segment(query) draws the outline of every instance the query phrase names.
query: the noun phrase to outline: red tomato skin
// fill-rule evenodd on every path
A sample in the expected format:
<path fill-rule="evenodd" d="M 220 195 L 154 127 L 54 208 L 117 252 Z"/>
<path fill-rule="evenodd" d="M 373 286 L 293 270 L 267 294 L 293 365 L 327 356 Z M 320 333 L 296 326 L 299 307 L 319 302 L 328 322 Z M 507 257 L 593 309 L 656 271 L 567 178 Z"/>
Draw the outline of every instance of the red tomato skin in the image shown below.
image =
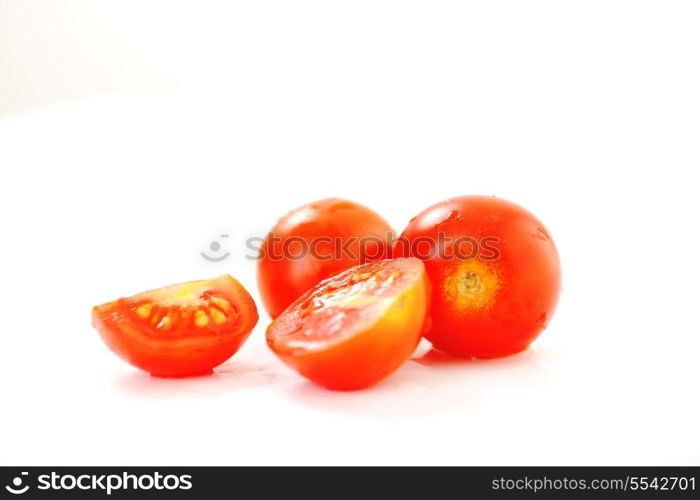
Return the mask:
<path fill-rule="evenodd" d="M 527 348 L 542 332 L 555 312 L 561 288 L 561 274 L 559 257 L 554 242 L 542 223 L 531 213 L 512 202 L 488 196 L 464 196 L 446 200 L 428 208 L 412 219 L 392 249 L 394 258 L 411 255 L 411 243 L 420 238 L 439 239 L 439 233 L 451 238 L 469 236 L 480 242 L 485 237 L 499 238 L 497 242 L 488 242 L 488 247 L 497 249 L 499 255 L 494 260 L 492 251 L 481 249 L 477 257 L 466 262 L 453 257 L 424 259 L 432 287 L 430 314 L 431 326 L 425 336 L 436 349 L 461 357 L 492 358 L 514 354 Z M 478 300 L 455 299 L 458 293 L 453 285 L 460 274 L 459 269 L 470 269 L 482 274 L 488 281 L 487 292 Z"/>
<path fill-rule="evenodd" d="M 386 259 L 389 255 L 391 243 L 395 237 L 393 229 L 383 218 L 369 208 L 347 200 L 330 198 L 304 205 L 290 212 L 279 220 L 269 233 L 261 246 L 258 264 L 258 286 L 266 310 L 273 319 L 277 317 L 293 302 L 306 291 L 320 282 L 340 272 L 364 263 Z M 282 251 L 284 242 L 300 238 L 310 247 L 315 242 L 317 256 L 308 253 L 300 258 L 290 258 Z M 326 260 L 336 242 L 346 243 L 349 238 L 365 238 L 367 251 L 363 256 L 359 240 L 349 247 L 349 252 L 339 252 Z M 289 245 L 294 256 L 300 245 Z M 330 238 L 334 243 L 327 243 Z"/>
<path fill-rule="evenodd" d="M 232 338 L 221 337 L 207 339 L 188 345 L 183 341 L 167 342 L 145 342 L 138 340 L 146 338 L 149 334 L 138 325 L 122 325 L 118 327 L 110 317 L 101 314 L 97 307 L 93 309 L 92 323 L 108 347 L 121 358 L 133 366 L 160 378 L 177 378 L 192 377 L 210 374 L 214 368 L 229 359 L 238 351 L 249 335 L 250 331 L 238 337 Z M 125 333 L 130 329 L 131 333 Z"/>

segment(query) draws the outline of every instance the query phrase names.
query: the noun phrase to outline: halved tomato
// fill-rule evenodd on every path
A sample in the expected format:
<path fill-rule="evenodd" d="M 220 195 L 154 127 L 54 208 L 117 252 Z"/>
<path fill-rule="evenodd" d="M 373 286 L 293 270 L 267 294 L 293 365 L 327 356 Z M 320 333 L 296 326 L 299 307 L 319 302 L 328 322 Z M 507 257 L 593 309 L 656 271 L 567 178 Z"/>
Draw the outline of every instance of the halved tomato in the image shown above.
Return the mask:
<path fill-rule="evenodd" d="M 423 262 L 417 259 L 405 258 L 370 263 L 347 270 L 318 284 L 295 301 L 267 328 L 267 344 L 285 363 L 316 384 L 335 390 L 350 390 L 364 388 L 382 380 L 400 367 L 414 351 L 423 333 L 428 303 L 428 282 Z"/>
<path fill-rule="evenodd" d="M 160 377 L 180 377 L 206 374 L 232 356 L 248 337 L 258 320 L 258 313 L 253 299 L 240 283 L 228 274 L 214 279 L 181 283 L 123 298 L 93 308 L 92 323 L 112 351 L 136 367 Z"/>

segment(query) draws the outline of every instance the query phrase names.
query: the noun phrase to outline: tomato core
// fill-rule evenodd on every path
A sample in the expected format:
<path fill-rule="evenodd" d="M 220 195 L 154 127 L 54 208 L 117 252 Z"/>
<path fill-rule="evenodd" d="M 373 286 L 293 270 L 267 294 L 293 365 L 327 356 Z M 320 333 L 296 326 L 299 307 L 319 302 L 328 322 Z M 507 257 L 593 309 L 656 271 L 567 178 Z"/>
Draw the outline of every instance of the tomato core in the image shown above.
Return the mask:
<path fill-rule="evenodd" d="M 474 260 L 457 263 L 453 268 L 447 270 L 444 282 L 444 297 L 453 303 L 457 309 L 463 311 L 484 309 L 492 305 L 501 286 L 499 276 L 495 266 Z"/>

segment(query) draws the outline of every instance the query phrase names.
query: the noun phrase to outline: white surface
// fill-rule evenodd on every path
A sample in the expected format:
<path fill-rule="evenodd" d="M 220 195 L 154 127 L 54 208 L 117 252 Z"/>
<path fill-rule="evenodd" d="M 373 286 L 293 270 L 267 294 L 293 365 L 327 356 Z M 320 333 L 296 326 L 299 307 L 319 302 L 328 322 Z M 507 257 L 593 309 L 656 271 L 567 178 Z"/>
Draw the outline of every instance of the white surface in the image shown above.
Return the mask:
<path fill-rule="evenodd" d="M 47 17 L 15 2 L 0 2 L 5 40 L 0 47 L 3 116 L 0 120 L 0 207 L 2 211 L 0 361 L 0 464 L 700 464 L 698 333 L 698 185 L 700 93 L 698 7 L 691 2 L 606 2 L 496 2 L 475 6 L 464 3 L 372 2 L 342 9 L 326 3 L 256 3 L 246 8 L 180 3 L 172 11 L 157 3 L 115 5 L 71 3 L 62 16 Z M 174 282 L 231 272 L 256 295 L 254 261 L 244 259 L 246 237 L 261 235 L 288 209 L 318 198 L 340 195 L 380 211 L 399 231 L 420 209 L 449 196 L 474 193 L 495 194 L 529 207 L 549 227 L 561 253 L 565 285 L 559 309 L 549 328 L 527 353 L 498 361 L 449 362 L 423 349 L 395 375 L 372 390 L 339 394 L 317 389 L 280 364 L 264 345 L 265 314 L 244 348 L 211 377 L 177 381 L 152 379 L 115 358 L 88 324 L 93 304 Z M 231 234 L 226 246 L 233 255 L 221 264 L 206 263 L 198 254 L 221 233 Z M 92 13 L 102 25 L 81 24 Z"/>

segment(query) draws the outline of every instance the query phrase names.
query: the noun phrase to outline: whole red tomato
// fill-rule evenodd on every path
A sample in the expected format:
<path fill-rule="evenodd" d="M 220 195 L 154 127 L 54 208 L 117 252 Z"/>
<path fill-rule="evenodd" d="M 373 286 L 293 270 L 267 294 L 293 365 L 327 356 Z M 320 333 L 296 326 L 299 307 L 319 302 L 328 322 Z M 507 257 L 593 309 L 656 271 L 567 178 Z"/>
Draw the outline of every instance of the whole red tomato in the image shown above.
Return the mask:
<path fill-rule="evenodd" d="M 432 285 L 430 317 L 432 324 L 425 337 L 438 349 L 457 356 L 487 358 L 505 356 L 524 350 L 544 329 L 554 314 L 560 291 L 560 262 L 554 242 L 542 223 L 532 214 L 516 204 L 495 197 L 477 196 L 464 196 L 444 201 L 428 208 L 412 219 L 400 238 L 394 244 L 393 257 L 413 256 L 423 259 Z"/>
<path fill-rule="evenodd" d="M 393 230 L 383 218 L 368 208 L 353 202 L 340 199 L 325 199 L 299 207 L 281 218 L 268 234 L 261 247 L 258 264 L 258 283 L 264 305 L 271 317 L 275 318 L 302 294 L 321 281 L 349 268 L 368 262 L 387 259 L 394 236 Z"/>

